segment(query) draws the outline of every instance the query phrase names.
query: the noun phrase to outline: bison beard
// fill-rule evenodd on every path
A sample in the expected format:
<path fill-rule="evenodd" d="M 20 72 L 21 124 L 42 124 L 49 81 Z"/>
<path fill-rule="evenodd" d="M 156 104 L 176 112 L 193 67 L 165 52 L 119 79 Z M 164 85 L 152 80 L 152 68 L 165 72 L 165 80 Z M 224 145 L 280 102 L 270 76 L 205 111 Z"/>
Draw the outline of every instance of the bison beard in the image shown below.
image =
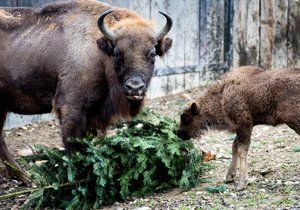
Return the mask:
<path fill-rule="evenodd" d="M 200 135 L 209 128 L 216 129 L 228 130 L 236 133 L 236 138 L 232 147 L 232 161 L 226 176 L 226 182 L 233 182 L 237 171 L 238 158 L 240 161 L 240 175 L 237 190 L 245 189 L 248 177 L 247 170 L 247 157 L 250 145 L 251 137 L 253 126 L 261 124 L 273 125 L 274 126 L 285 123 L 292 129 L 300 135 L 300 68 L 268 71 L 264 71 L 258 67 L 245 66 L 232 71 L 222 76 L 221 79 L 215 82 L 208 88 L 203 96 L 198 98 L 191 106 L 187 108 L 181 116 L 180 127 L 178 131 L 178 135 L 183 138 L 195 137 Z"/>
<path fill-rule="evenodd" d="M 109 97 L 106 99 L 104 104 L 99 104 L 94 107 L 94 109 L 91 109 L 91 112 L 87 114 L 88 123 L 91 134 L 95 135 L 97 134 L 96 130 L 98 129 L 102 131 L 105 135 L 107 126 L 112 123 L 118 119 L 129 119 L 134 116 L 135 116 L 140 112 L 143 105 L 143 101 L 137 100 L 133 101 L 129 101 L 123 93 L 122 95 L 122 90 L 115 87 L 112 87 L 109 93 Z"/>
<path fill-rule="evenodd" d="M 162 56 L 171 48 L 172 40 L 164 37 L 172 27 L 172 20 L 168 15 L 161 13 L 166 18 L 166 24 L 162 29 L 155 31 L 150 22 L 143 19 L 133 11 L 122 8 L 117 8 L 92 0 L 77 0 L 73 1 L 50 4 L 41 9 L 23 8 L 0 8 L 0 136 L 0 158 L 4 161 L 19 167 L 8 151 L 3 136 L 3 128 L 7 113 L 12 112 L 20 114 L 37 114 L 48 113 L 52 110 L 56 113 L 61 124 L 63 142 L 68 151 L 79 148 L 67 141 L 71 137 L 82 137 L 89 133 L 96 136 L 98 129 L 105 134 L 107 126 L 121 119 L 129 119 L 139 113 L 143 104 L 143 100 L 151 79 L 154 69 L 155 55 Z M 22 174 L 9 170 L 10 175 L 15 175 L 22 179 Z"/>

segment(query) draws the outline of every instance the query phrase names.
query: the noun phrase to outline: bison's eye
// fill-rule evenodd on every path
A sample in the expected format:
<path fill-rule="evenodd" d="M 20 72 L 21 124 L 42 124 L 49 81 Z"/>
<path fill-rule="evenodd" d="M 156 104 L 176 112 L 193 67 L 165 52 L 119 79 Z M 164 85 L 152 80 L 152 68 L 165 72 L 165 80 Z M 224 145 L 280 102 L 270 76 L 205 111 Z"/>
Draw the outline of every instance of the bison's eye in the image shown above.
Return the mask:
<path fill-rule="evenodd" d="M 157 50 L 154 49 L 150 50 L 149 54 L 148 55 L 148 56 L 150 63 L 154 64 L 155 62 L 156 51 Z"/>
<path fill-rule="evenodd" d="M 115 59 L 115 60 L 117 63 L 120 62 L 121 58 L 121 54 L 119 50 L 116 48 L 114 48 L 113 55 Z"/>
<path fill-rule="evenodd" d="M 181 122 L 185 124 L 189 123 L 191 121 L 191 117 L 187 114 L 182 114 L 181 117 Z"/>

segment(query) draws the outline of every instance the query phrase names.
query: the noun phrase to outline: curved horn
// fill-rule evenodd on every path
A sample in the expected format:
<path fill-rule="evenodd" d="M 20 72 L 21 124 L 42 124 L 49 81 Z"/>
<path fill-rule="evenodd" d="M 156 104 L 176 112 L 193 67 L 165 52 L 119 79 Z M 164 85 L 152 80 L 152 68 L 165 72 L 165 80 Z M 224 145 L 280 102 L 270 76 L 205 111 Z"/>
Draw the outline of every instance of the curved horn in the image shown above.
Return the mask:
<path fill-rule="evenodd" d="M 105 26 L 104 21 L 105 17 L 112 12 L 114 11 L 111 9 L 106 11 L 101 14 L 98 20 L 98 26 L 100 30 L 106 38 L 112 41 L 114 41 L 116 37 L 116 35 L 109 29 Z"/>
<path fill-rule="evenodd" d="M 173 22 L 171 18 L 171 17 L 164 13 L 160 11 L 158 12 L 163 15 L 166 19 L 167 20 L 166 24 L 161 31 L 157 32 L 155 37 L 156 37 L 157 40 L 159 40 L 163 38 L 171 29 L 173 24 Z"/>

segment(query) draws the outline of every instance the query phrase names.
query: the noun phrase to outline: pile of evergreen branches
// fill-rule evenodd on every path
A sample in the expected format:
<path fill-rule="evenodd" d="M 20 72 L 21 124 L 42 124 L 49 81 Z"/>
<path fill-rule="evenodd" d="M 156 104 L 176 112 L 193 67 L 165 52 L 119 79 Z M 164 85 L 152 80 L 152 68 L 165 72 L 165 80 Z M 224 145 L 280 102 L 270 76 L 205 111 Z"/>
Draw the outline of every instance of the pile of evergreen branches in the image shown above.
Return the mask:
<path fill-rule="evenodd" d="M 125 122 L 117 125 L 117 134 L 112 136 L 97 138 L 88 137 L 84 139 L 75 140 L 80 147 L 79 151 L 70 156 L 66 156 L 65 152 L 54 148 L 42 147 L 40 146 L 35 148 L 35 155 L 23 159 L 22 162 L 27 168 L 31 176 L 31 180 L 38 186 L 31 190 L 27 200 L 23 207 L 26 209 L 47 207 L 54 208 L 83 209 L 98 208 L 102 205 L 125 199 L 129 196 L 140 196 L 176 187 L 186 190 L 196 185 L 202 169 L 202 159 L 193 145 L 192 141 L 184 141 L 178 138 L 174 132 L 177 126 L 175 121 L 146 110 L 131 122 Z"/>

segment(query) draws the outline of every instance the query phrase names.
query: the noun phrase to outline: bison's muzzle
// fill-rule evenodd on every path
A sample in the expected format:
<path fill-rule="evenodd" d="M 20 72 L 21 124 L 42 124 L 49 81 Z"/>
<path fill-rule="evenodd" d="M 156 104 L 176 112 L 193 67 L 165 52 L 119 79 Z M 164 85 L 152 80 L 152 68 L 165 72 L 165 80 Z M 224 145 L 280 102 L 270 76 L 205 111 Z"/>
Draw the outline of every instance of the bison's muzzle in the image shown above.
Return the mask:
<path fill-rule="evenodd" d="M 142 100 L 145 94 L 146 86 L 146 85 L 141 78 L 137 77 L 133 77 L 133 78 L 128 79 L 125 84 L 125 86 L 127 94 L 127 98 L 131 100 Z"/>
<path fill-rule="evenodd" d="M 182 139 L 184 140 L 188 140 L 192 137 L 190 136 L 184 131 L 180 129 L 177 131 L 177 136 Z"/>

